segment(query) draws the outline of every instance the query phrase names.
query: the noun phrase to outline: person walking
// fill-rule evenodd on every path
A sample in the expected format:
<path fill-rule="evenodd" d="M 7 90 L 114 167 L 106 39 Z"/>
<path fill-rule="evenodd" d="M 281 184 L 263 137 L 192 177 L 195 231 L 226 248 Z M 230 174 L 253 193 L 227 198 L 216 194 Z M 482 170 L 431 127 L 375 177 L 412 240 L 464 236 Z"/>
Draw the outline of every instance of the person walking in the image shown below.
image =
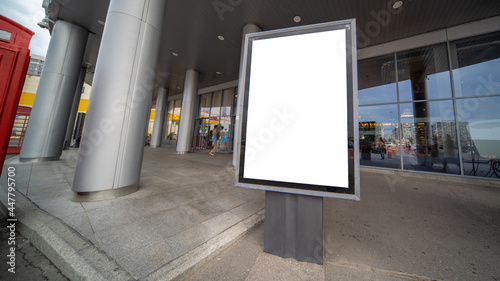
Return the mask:
<path fill-rule="evenodd" d="M 379 137 L 379 149 L 381 157 L 381 160 L 384 160 L 385 158 L 386 149 L 386 145 L 384 139 L 381 137 Z"/>
<path fill-rule="evenodd" d="M 217 151 L 218 153 L 218 144 L 220 133 L 219 135 L 219 130 L 217 125 L 215 125 L 213 130 L 211 131 L 212 135 L 212 141 L 213 145 L 214 145 L 212 150 L 208 153 L 213 156 Z"/>

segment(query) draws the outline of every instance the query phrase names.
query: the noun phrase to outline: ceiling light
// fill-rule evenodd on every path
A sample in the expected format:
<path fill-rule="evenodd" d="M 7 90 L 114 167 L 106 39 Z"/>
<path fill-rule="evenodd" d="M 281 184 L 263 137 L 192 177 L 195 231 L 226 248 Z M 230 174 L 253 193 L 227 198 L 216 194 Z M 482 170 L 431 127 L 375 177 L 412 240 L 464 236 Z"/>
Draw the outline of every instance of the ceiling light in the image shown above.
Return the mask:
<path fill-rule="evenodd" d="M 221 35 L 218 35 L 218 39 L 222 41 L 226 39 Z"/>
<path fill-rule="evenodd" d="M 219 75 L 222 73 L 220 71 L 216 71 L 216 74 Z"/>
<path fill-rule="evenodd" d="M 37 25 L 42 28 L 47 28 L 48 30 L 49 26 L 49 23 L 52 23 L 54 26 L 55 24 L 56 23 L 48 18 L 46 18 L 42 19 L 39 23 L 38 21 Z"/>
<path fill-rule="evenodd" d="M 396 9 L 400 8 L 403 4 L 403 2 L 401 1 L 396 1 L 393 5 L 392 7 L 395 9 Z"/>
<path fill-rule="evenodd" d="M 296 16 L 292 19 L 295 20 L 293 21 L 297 23 L 301 21 L 301 17 L 300 16 Z"/>
<path fill-rule="evenodd" d="M 104 27 L 105 23 L 105 22 L 101 20 L 96 21 L 101 25 L 103 25 Z"/>
<path fill-rule="evenodd" d="M 179 57 L 179 54 L 175 52 L 172 52 L 172 55 L 177 57 L 178 55 Z"/>

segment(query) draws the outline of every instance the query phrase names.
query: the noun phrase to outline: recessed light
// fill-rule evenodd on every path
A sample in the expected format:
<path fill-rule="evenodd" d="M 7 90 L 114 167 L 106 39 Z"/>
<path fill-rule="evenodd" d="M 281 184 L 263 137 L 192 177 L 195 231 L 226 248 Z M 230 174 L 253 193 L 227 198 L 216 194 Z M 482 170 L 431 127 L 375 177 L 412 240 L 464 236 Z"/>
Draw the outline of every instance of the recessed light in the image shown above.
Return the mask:
<path fill-rule="evenodd" d="M 296 16 L 292 19 L 295 20 L 293 21 L 297 23 L 301 21 L 301 17 L 300 16 Z"/>
<path fill-rule="evenodd" d="M 101 20 L 98 20 L 97 22 L 102 25 L 105 25 L 105 22 Z"/>
<path fill-rule="evenodd" d="M 172 55 L 177 57 L 178 55 L 179 57 L 179 54 L 175 52 L 172 52 Z"/>
<path fill-rule="evenodd" d="M 396 1 L 393 5 L 392 7 L 395 9 L 396 9 L 400 8 L 403 4 L 403 2 L 401 1 Z"/>
<path fill-rule="evenodd" d="M 219 75 L 222 73 L 220 71 L 216 71 L 216 74 Z"/>
<path fill-rule="evenodd" d="M 218 35 L 218 39 L 222 41 L 226 39 L 221 35 Z"/>

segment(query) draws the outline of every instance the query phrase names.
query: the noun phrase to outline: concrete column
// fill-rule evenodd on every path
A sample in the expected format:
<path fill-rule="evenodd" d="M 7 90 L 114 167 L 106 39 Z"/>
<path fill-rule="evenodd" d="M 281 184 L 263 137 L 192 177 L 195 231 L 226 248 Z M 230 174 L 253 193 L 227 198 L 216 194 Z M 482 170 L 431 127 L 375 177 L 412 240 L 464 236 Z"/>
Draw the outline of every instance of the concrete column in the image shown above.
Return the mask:
<path fill-rule="evenodd" d="M 69 149 L 72 139 L 72 135 L 75 123 L 75 120 L 78 112 L 78 108 L 82 92 L 82 87 L 83 87 L 86 69 L 82 68 L 81 68 L 78 82 L 76 88 L 70 113 L 66 130 L 66 133 L 64 142 L 63 149 Z"/>
<path fill-rule="evenodd" d="M 238 93 L 236 109 L 235 113 L 235 125 L 233 149 L 233 159 L 232 163 L 234 167 L 235 166 L 240 152 L 239 148 L 241 139 L 241 118 L 240 118 L 243 105 L 243 97 L 245 81 L 242 77 L 245 70 L 246 65 L 244 61 L 245 38 L 246 34 L 263 31 L 255 24 L 246 24 L 243 28 L 241 51 L 240 60 L 239 78 L 238 85 Z"/>
<path fill-rule="evenodd" d="M 166 107 L 167 97 L 167 93 L 166 88 L 160 87 L 157 94 L 155 114 L 152 134 L 151 139 L 151 147 L 155 148 L 156 147 L 160 147 L 163 133 L 164 122 L 165 118 Z"/>
<path fill-rule="evenodd" d="M 57 160 L 61 155 L 65 138 L 67 126 L 74 97 L 75 90 L 77 85 L 88 36 L 88 31 L 71 23 L 59 20 L 55 25 L 51 39 L 31 115 L 20 156 L 20 161 L 41 160 Z"/>
<path fill-rule="evenodd" d="M 151 105 L 152 91 L 154 87 L 156 68 L 166 1 L 162 0 L 111 0 L 107 16 L 94 77 L 92 92 L 78 155 L 78 160 L 72 189 L 75 193 L 75 200 L 82 201 L 116 197 L 136 191 L 139 184 L 142 161 Z"/>
<path fill-rule="evenodd" d="M 191 69 L 187 69 L 186 73 L 181 111 L 180 122 L 176 149 L 177 153 L 182 154 L 189 152 L 191 149 L 195 112 L 197 92 L 199 73 Z"/>

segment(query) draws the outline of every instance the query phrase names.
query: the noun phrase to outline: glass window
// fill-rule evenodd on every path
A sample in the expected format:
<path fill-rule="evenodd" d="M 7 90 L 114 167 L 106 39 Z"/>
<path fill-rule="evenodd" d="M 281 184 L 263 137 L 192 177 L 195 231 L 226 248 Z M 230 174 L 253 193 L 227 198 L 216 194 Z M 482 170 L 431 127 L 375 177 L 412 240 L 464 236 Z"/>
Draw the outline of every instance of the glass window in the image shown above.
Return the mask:
<path fill-rule="evenodd" d="M 448 54 L 446 44 L 439 44 L 433 46 L 425 47 L 397 53 L 399 89 L 399 97 L 400 101 L 415 101 L 433 99 L 437 99 L 452 98 L 451 80 L 449 71 Z"/>
<path fill-rule="evenodd" d="M 220 117 L 221 109 L 221 103 L 222 95 L 222 91 L 217 91 L 213 93 L 213 95 L 210 113 L 210 117 L 216 117 L 216 118 Z"/>
<path fill-rule="evenodd" d="M 433 172 L 442 172 L 456 174 L 460 173 L 456 132 L 456 124 L 454 119 L 453 104 L 452 100 L 435 101 L 408 103 L 400 105 L 403 160 L 403 168 L 409 170 L 415 170 Z"/>
<path fill-rule="evenodd" d="M 452 42 L 450 44 L 452 56 L 452 63 L 455 91 L 456 97 L 468 97 L 475 96 L 496 95 L 500 94 L 500 32 L 493 34 L 475 37 Z"/>
<path fill-rule="evenodd" d="M 385 56 L 364 60 L 358 62 L 358 99 L 360 105 L 396 102 L 397 100 L 397 93 L 394 58 L 394 55 L 389 55 Z"/>
<path fill-rule="evenodd" d="M 200 100 L 200 115 L 198 115 L 202 118 L 208 118 L 210 114 L 210 103 L 212 94 L 211 93 L 209 94 L 205 94 L 201 95 Z"/>
<path fill-rule="evenodd" d="M 223 100 L 222 101 L 221 116 L 231 116 L 233 106 L 234 94 L 234 88 L 230 88 L 232 89 L 228 89 L 224 90 Z"/>
<path fill-rule="evenodd" d="M 398 111 L 396 103 L 391 105 L 363 106 L 359 107 L 359 137 L 361 164 L 363 165 L 393 168 L 400 168 L 399 132 L 398 123 Z"/>
<path fill-rule="evenodd" d="M 168 128 L 166 131 L 165 135 L 165 139 L 166 141 L 177 140 L 177 136 L 179 127 L 180 116 L 182 101 L 180 98 L 179 100 L 171 101 L 169 102 L 168 117 Z"/>
<path fill-rule="evenodd" d="M 498 117 L 498 111 L 500 107 L 500 96 L 495 97 L 474 98 L 464 99 L 457 99 L 457 114 L 459 122 L 462 155 L 462 159 L 464 167 L 464 175 L 467 175 L 500 178 L 500 117 Z"/>

